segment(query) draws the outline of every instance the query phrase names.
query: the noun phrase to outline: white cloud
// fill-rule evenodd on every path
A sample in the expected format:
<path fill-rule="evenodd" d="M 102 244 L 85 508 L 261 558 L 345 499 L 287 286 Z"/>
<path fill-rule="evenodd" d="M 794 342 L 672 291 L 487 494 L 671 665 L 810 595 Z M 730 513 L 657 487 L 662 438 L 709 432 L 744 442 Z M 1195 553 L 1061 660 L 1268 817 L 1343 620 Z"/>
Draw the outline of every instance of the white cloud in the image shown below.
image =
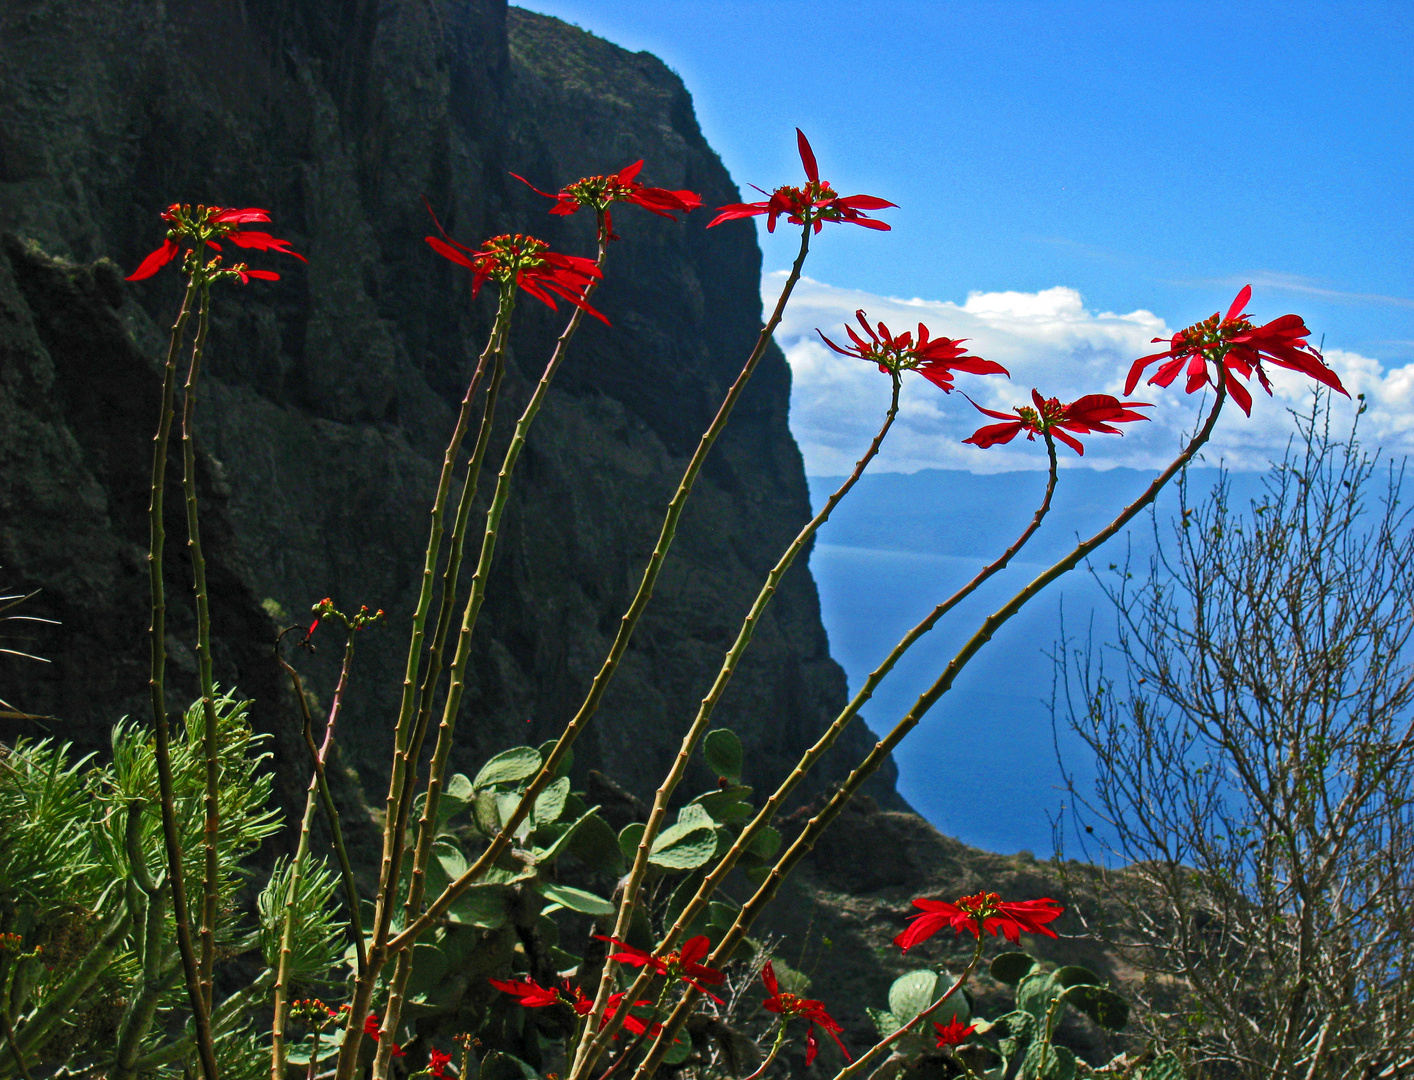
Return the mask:
<path fill-rule="evenodd" d="M 817 327 L 839 343 L 857 308 L 896 332 L 924 323 L 935 337 L 967 338 L 969 351 L 1008 367 L 1012 377 L 957 375 L 955 385 L 985 407 L 1006 411 L 1029 400 L 1031 387 L 1066 401 L 1090 392 L 1120 395 L 1131 361 L 1158 349 L 1150 340 L 1174 332 L 1161 317 L 1144 310 L 1121 314 L 1088 311 L 1079 291 L 1061 286 L 1037 292 L 971 293 L 965 303 L 884 297 L 801 278 L 776 337 L 792 368 L 791 425 L 811 476 L 847 473 L 877 430 L 888 404 L 889 380 L 871 365 L 831 352 L 815 333 Z M 1019 440 L 983 451 L 960 442 L 988 420 L 958 393 L 944 394 L 921 377 L 905 376 L 899 417 L 873 469 L 906 472 L 932 467 L 988 472 L 1045 467 L 1041 444 Z M 1252 418 L 1226 408 L 1205 458 L 1241 469 L 1261 469 L 1281 454 L 1294 427 L 1286 409 L 1308 407 L 1311 382 L 1298 374 L 1270 368 L 1276 397 L 1269 399 L 1255 386 Z M 1181 381 L 1164 390 L 1142 386 L 1132 398 L 1154 402 L 1151 423 L 1124 425 L 1125 435 L 1085 437 L 1085 466 L 1155 468 L 1166 463 L 1198 419 L 1203 396 L 1183 394 Z M 1362 441 L 1397 455 L 1414 451 L 1414 364 L 1387 372 L 1378 360 L 1333 348 L 1325 355 L 1352 394 L 1366 392 L 1370 407 L 1361 423 Z M 777 272 L 763 279 L 763 300 L 773 307 L 786 274 Z M 1355 405 L 1338 398 L 1333 423 L 1341 428 L 1353 417 Z M 1080 464 L 1069 451 L 1061 450 L 1067 463 Z"/>

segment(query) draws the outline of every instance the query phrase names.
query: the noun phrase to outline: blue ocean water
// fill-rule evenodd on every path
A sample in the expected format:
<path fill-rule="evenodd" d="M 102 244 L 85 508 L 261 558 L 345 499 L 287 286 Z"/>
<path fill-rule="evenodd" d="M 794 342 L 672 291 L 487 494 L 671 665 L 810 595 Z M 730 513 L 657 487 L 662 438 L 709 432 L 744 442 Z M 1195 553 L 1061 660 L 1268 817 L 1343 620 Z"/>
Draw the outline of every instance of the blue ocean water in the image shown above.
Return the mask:
<path fill-rule="evenodd" d="M 981 848 L 1004 853 L 1028 850 L 1043 858 L 1053 852 L 1052 824 L 1065 804 L 1057 753 L 1085 791 L 1094 779 L 1086 751 L 1059 715 L 1053 732 L 1050 702 L 1056 670 L 1051 659 L 1064 627 L 1071 638 L 1092 628 L 1096 642 L 1114 640 L 1116 613 L 1101 584 L 1116 583 L 1128 557 L 1136 579 L 1147 573 L 1156 527 L 1166 536 L 1177 498 L 1165 492 L 1153 518 L 1145 511 L 1092 558 L 1093 574 L 1083 566 L 1046 588 L 994 636 L 896 753 L 900 791 L 919 813 L 945 833 Z M 819 532 L 810 562 L 833 655 L 845 670 L 853 693 L 905 632 L 1009 545 L 1030 520 L 1044 490 L 1044 474 L 1021 472 L 983 476 L 943 469 L 915 473 L 866 475 Z M 861 713 L 872 729 L 882 734 L 904 715 L 986 616 L 1075 544 L 1077 534 L 1089 537 L 1145 489 L 1153 475 L 1128 469 L 1102 470 L 1063 470 L 1050 516 L 1018 558 L 952 612 L 905 656 Z M 841 478 L 811 477 L 811 499 L 817 511 Z M 1190 491 L 1210 489 L 1217 470 L 1192 470 Z M 1237 491 L 1256 486 L 1256 476 L 1239 477 Z"/>

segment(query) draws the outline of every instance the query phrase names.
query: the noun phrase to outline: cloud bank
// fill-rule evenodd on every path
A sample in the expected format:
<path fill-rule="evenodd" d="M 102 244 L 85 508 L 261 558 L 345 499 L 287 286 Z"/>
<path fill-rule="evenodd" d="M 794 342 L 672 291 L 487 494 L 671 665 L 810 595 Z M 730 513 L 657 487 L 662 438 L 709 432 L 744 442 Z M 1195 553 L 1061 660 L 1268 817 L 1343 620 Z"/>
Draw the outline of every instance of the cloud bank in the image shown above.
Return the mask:
<path fill-rule="evenodd" d="M 890 381 L 872 365 L 831 352 L 820 340 L 816 328 L 843 343 L 843 327 L 859 308 L 897 333 L 925 322 L 933 336 L 968 339 L 969 351 L 1008 367 L 1012 377 L 957 375 L 956 386 L 983 406 L 1001 411 L 1029 402 L 1032 387 L 1066 402 L 1089 392 L 1119 395 L 1132 360 L 1156 350 L 1150 339 L 1170 336 L 1176 328 L 1146 309 L 1123 314 L 1089 311 L 1077 289 L 1058 287 L 1036 292 L 972 292 L 964 303 L 886 297 L 801 278 L 776 337 L 792 368 L 791 425 L 810 475 L 847 474 L 877 430 L 888 404 Z M 873 470 L 909 472 L 924 468 L 960 469 L 981 473 L 1046 467 L 1044 446 L 1019 438 L 1009 445 L 980 450 L 961 441 L 990 420 L 978 413 L 958 391 L 947 395 L 917 375 L 905 375 L 899 416 Z M 1199 419 L 1203 395 L 1185 395 L 1180 381 L 1166 389 L 1141 385 L 1131 398 L 1154 403 L 1151 422 L 1126 425 L 1124 436 L 1086 436 L 1083 462 L 1062 447 L 1062 462 L 1097 467 L 1157 468 L 1168 462 Z M 1227 408 L 1206 452 L 1207 463 L 1223 460 L 1230 468 L 1259 470 L 1281 456 L 1294 427 L 1288 408 L 1309 409 L 1311 381 L 1272 367 L 1273 399 L 1255 387 L 1252 418 Z M 1360 425 L 1362 442 L 1395 458 L 1414 451 L 1414 364 L 1387 371 L 1377 359 L 1330 348 L 1325 357 L 1352 394 L 1366 393 L 1369 407 Z M 1356 403 L 1338 397 L 1331 424 L 1343 431 L 1354 417 Z M 763 278 L 763 300 L 773 306 L 786 275 L 779 271 Z"/>

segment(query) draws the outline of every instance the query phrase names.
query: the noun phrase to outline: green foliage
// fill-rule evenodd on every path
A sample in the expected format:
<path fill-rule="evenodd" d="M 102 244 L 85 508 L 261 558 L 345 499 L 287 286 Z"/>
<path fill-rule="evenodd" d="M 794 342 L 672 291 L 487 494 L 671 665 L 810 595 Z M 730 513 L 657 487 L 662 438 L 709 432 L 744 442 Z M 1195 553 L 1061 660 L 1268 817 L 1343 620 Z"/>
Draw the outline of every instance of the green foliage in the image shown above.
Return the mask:
<path fill-rule="evenodd" d="M 728 729 L 717 729 L 708 732 L 703 741 L 703 750 L 708 767 L 716 774 L 737 785 L 741 780 L 744 757 L 743 747 L 738 737 Z"/>
<path fill-rule="evenodd" d="M 339 885 L 338 878 L 323 861 L 310 859 L 304 869 L 293 903 L 293 925 L 299 929 L 292 943 L 290 977 L 295 984 L 327 982 L 342 958 L 346 923 L 337 917 L 335 898 Z M 258 898 L 259 946 L 266 965 L 274 970 L 278 965 L 281 936 L 295 863 L 283 858 L 277 861 L 268 883 Z"/>

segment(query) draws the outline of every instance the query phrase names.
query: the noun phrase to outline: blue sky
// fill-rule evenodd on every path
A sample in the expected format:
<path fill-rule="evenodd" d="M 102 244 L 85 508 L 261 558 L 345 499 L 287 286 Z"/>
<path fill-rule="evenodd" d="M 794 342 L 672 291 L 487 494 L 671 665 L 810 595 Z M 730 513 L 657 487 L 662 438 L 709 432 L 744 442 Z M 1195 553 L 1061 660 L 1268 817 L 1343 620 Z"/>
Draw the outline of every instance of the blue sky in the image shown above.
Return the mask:
<path fill-rule="evenodd" d="M 812 252 L 801 316 L 778 335 L 797 374 L 793 421 L 812 473 L 836 472 L 853 451 L 855 407 L 831 410 L 839 384 L 865 375 L 822 370 L 810 331 L 860 306 L 928 319 L 935 333 L 973 337 L 975 352 L 1007 346 L 1014 384 L 981 392 L 983 403 L 1003 406 L 1036 384 L 1048 392 L 1113 391 L 1149 331 L 1169 332 L 1225 307 L 1242 283 L 1256 286 L 1250 310 L 1260 322 L 1292 310 L 1303 315 L 1347 384 L 1372 396 L 1365 432 L 1392 450 L 1414 450 L 1414 318 L 1414 4 L 983 3 L 690 0 L 543 0 L 528 6 L 579 25 L 626 48 L 651 50 L 684 77 L 706 135 L 739 183 L 769 187 L 801 178 L 792 129 L 799 124 L 813 142 L 823 173 L 842 193 L 865 192 L 893 199 L 892 234 L 833 227 Z M 881 467 L 909 471 L 931 464 L 984 470 L 1023 467 L 1022 452 L 958 459 L 955 442 L 972 428 L 952 397 L 945 418 L 922 416 Z M 1278 403 L 1268 402 L 1245 430 L 1230 418 L 1229 461 L 1259 468 L 1290 430 Z M 1197 402 L 1165 401 L 1151 452 L 1111 438 L 1086 463 L 1143 465 L 1166 454 Z M 760 231 L 768 271 L 784 269 L 795 250 L 791 234 Z"/>

